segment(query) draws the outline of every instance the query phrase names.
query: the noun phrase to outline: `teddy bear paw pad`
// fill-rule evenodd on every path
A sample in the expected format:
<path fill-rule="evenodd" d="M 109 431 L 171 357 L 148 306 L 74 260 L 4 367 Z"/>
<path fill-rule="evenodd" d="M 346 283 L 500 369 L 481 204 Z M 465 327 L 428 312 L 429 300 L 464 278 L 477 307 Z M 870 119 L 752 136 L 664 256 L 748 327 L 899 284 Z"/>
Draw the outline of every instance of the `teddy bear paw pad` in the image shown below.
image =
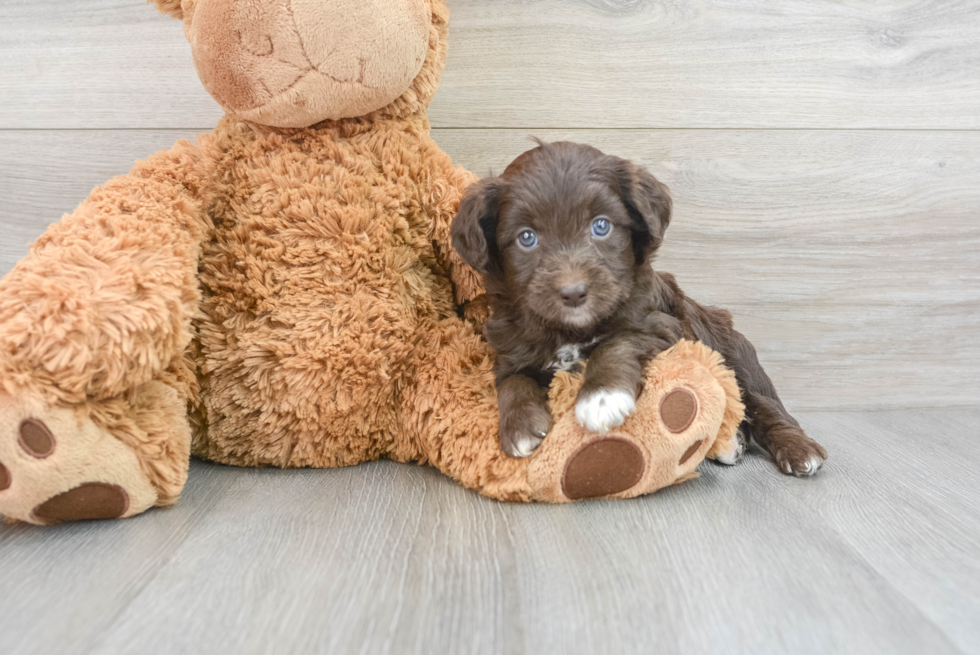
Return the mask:
<path fill-rule="evenodd" d="M 109 519 L 118 518 L 125 514 L 129 506 L 129 497 L 125 490 L 118 485 L 96 482 L 89 482 L 52 497 L 35 508 L 32 513 L 40 519 L 52 523 L 63 521 L 94 519 Z"/>
<path fill-rule="evenodd" d="M 612 437 L 598 439 L 583 445 L 570 456 L 565 466 L 562 478 L 562 490 L 565 496 L 572 500 L 601 497 L 615 494 L 628 490 L 637 484 L 642 477 L 645 469 L 645 461 L 642 453 L 638 447 L 625 439 Z"/>
<path fill-rule="evenodd" d="M 704 442 L 704 439 L 699 439 L 692 444 L 684 453 L 681 457 L 678 463 L 680 465 L 684 464 L 700 449 Z"/>
<path fill-rule="evenodd" d="M 669 431 L 676 434 L 685 431 L 694 421 L 698 412 L 698 404 L 696 396 L 689 390 L 682 388 L 676 388 L 665 395 L 660 401 L 660 413 L 662 421 Z"/>
<path fill-rule="evenodd" d="M 133 515 L 151 507 L 157 500 L 157 492 L 141 469 L 136 452 L 87 418 L 78 417 L 70 408 L 47 407 L 36 401 L 0 396 L 0 513 L 10 519 L 42 524 L 88 519 L 109 519 Z"/>
<path fill-rule="evenodd" d="M 21 421 L 19 428 L 19 444 L 25 452 L 38 459 L 43 459 L 49 456 L 54 452 L 56 441 L 52 433 L 42 421 L 32 418 Z"/>

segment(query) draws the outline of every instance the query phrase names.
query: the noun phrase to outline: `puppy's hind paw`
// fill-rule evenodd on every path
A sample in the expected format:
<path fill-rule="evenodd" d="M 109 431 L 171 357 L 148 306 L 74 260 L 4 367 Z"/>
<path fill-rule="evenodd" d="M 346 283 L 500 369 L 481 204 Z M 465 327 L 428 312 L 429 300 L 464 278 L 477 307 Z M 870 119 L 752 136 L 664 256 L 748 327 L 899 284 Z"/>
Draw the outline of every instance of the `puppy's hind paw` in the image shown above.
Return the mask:
<path fill-rule="evenodd" d="M 805 436 L 801 435 L 793 439 L 786 439 L 774 448 L 773 456 L 780 471 L 787 475 L 793 475 L 799 477 L 807 477 L 815 475 L 825 462 L 828 456 L 826 451 L 821 445 Z"/>
<path fill-rule="evenodd" d="M 575 411 L 577 421 L 583 427 L 592 432 L 605 433 L 623 423 L 627 417 L 635 411 L 636 403 L 634 394 L 628 391 L 620 389 L 600 389 L 592 392 L 580 393 L 578 398 Z"/>
<path fill-rule="evenodd" d="M 730 466 L 734 465 L 740 461 L 745 452 L 748 440 L 743 432 L 740 428 L 728 443 L 717 445 L 709 453 L 708 457 L 718 463 Z"/>

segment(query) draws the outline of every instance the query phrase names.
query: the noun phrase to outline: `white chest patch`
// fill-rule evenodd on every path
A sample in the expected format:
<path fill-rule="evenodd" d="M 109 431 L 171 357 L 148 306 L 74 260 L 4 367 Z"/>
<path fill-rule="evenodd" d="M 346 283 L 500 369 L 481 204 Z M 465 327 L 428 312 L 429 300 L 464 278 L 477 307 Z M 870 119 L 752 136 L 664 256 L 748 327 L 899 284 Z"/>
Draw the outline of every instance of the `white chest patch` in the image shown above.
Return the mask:
<path fill-rule="evenodd" d="M 584 343 L 575 343 L 563 345 L 556 350 L 554 357 L 545 368 L 551 371 L 571 371 L 579 363 L 585 361 L 589 349 L 597 343 L 600 339 L 596 338 L 588 342 Z"/>

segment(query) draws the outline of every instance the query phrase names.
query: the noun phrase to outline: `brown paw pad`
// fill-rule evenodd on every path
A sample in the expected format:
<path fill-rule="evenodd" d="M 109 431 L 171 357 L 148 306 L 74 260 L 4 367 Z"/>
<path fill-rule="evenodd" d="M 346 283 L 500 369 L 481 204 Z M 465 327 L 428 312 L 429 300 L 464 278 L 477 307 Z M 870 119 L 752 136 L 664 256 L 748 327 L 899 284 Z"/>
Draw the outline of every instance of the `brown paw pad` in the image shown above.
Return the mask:
<path fill-rule="evenodd" d="M 93 519 L 108 519 L 119 518 L 127 511 L 129 504 L 129 496 L 121 486 L 105 483 L 85 483 L 79 486 L 55 496 L 36 507 L 33 512 L 36 517 L 45 521 L 54 523 L 62 521 Z"/>
<path fill-rule="evenodd" d="M 19 437 L 18 441 L 24 451 L 36 458 L 43 459 L 49 456 L 54 452 L 56 443 L 54 436 L 44 423 L 37 419 L 30 418 L 22 421 L 19 427 Z"/>
<path fill-rule="evenodd" d="M 703 445 L 704 440 L 698 440 L 691 445 L 684 453 L 677 464 L 682 465 L 690 459 L 699 449 Z"/>
<path fill-rule="evenodd" d="M 693 422 L 697 415 L 698 407 L 697 397 L 690 391 L 680 387 L 669 392 L 662 398 L 659 409 L 662 421 L 669 431 L 673 433 L 680 433 L 687 429 Z"/>
<path fill-rule="evenodd" d="M 0 491 L 5 490 L 10 487 L 12 479 L 9 470 L 0 461 Z"/>
<path fill-rule="evenodd" d="M 604 438 L 585 444 L 572 454 L 565 466 L 562 481 L 562 489 L 565 496 L 571 500 L 600 497 L 615 494 L 631 488 L 639 482 L 645 469 L 645 460 L 639 448 L 631 442 L 618 438 Z"/>

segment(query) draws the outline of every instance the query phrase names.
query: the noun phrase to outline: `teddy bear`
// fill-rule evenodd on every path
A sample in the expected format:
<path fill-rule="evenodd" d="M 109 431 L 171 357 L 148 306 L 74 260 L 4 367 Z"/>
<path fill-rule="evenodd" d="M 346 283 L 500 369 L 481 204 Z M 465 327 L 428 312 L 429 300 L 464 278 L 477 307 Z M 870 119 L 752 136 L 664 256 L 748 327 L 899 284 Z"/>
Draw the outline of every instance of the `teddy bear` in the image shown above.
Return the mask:
<path fill-rule="evenodd" d="M 430 464 L 465 486 L 502 501 L 558 501 L 636 496 L 691 477 L 705 456 L 731 461 L 743 410 L 734 376 L 718 355 L 699 343 L 681 342 L 652 362 L 636 411 L 622 426 L 605 435 L 590 434 L 576 424 L 572 407 L 581 376 L 561 372 L 550 388 L 555 427 L 533 457 L 510 458 L 499 449 L 492 354 L 480 332 L 489 311 L 480 279 L 451 248 L 450 227 L 462 194 L 477 177 L 454 164 L 431 138 L 427 113 L 447 52 L 448 10 L 443 0 L 380 2 L 296 0 L 154 0 L 161 11 L 182 20 L 201 82 L 227 112 L 213 131 L 158 153 L 93 191 L 73 212 L 49 228 L 0 284 L 0 512 L 9 519 L 41 524 L 127 517 L 176 502 L 187 478 L 190 455 L 233 466 L 340 467 L 380 458 Z"/>

